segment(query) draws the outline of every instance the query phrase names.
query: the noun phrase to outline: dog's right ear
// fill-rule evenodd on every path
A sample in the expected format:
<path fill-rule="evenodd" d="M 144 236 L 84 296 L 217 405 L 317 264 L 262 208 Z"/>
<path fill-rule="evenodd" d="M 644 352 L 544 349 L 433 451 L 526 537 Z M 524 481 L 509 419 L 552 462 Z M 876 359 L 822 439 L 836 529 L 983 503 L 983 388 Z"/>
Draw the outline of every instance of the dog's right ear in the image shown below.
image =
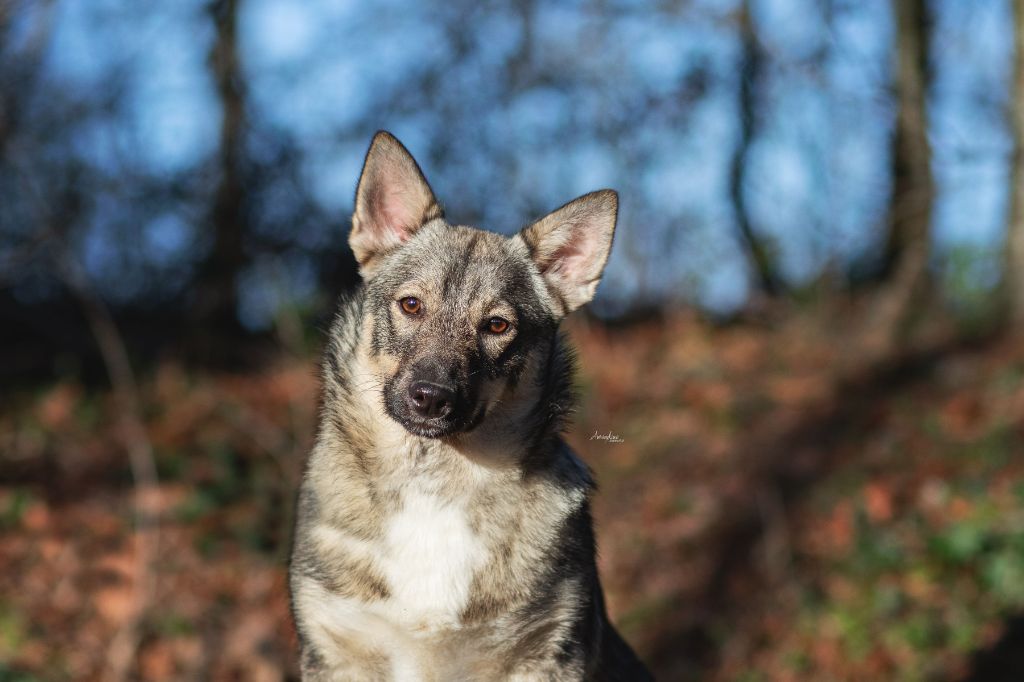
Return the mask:
<path fill-rule="evenodd" d="M 374 137 L 367 153 L 357 188 L 349 244 L 359 264 L 360 272 L 364 277 L 371 273 L 378 258 L 404 243 L 423 225 L 433 219 L 443 217 L 443 212 L 430 187 L 412 156 L 396 138 L 386 131 L 379 131 Z"/>

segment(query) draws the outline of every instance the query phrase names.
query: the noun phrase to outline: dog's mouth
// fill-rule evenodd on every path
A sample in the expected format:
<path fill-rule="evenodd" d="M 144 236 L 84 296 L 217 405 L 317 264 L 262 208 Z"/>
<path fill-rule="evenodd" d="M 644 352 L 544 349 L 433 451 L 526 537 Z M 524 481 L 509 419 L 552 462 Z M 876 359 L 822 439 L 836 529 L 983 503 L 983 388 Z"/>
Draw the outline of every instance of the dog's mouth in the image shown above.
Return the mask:
<path fill-rule="evenodd" d="M 452 435 L 459 430 L 447 421 L 449 420 L 424 419 L 412 417 L 396 417 L 396 419 L 406 430 L 415 436 L 434 439 Z"/>
<path fill-rule="evenodd" d="M 469 417 L 458 418 L 424 419 L 408 415 L 392 415 L 407 431 L 416 436 L 435 439 L 442 438 L 472 431 L 482 422 L 486 414 L 486 409 L 483 405 L 469 413 Z"/>
<path fill-rule="evenodd" d="M 438 418 L 424 418 L 404 410 L 396 410 L 389 402 L 387 410 L 390 416 L 411 434 L 419 437 L 437 439 L 453 436 L 471 431 L 477 427 L 483 420 L 486 414 L 486 407 L 482 405 L 477 407 L 463 410 Z"/>

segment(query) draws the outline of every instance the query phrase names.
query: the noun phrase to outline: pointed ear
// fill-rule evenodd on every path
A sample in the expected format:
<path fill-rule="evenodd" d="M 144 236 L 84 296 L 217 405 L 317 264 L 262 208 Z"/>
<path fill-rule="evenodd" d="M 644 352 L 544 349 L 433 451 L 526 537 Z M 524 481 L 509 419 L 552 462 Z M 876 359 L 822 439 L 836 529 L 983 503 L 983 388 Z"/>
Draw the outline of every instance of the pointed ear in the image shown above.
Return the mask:
<path fill-rule="evenodd" d="M 519 235 L 529 250 L 531 257 L 543 276 L 551 292 L 562 305 L 565 315 L 592 300 L 610 252 L 617 218 L 618 198 L 614 190 L 601 190 L 577 198 L 521 231 Z"/>
<path fill-rule="evenodd" d="M 366 156 L 357 189 L 349 243 L 364 276 L 371 271 L 376 258 L 396 248 L 406 241 L 424 224 L 433 219 L 443 217 L 443 212 L 426 180 L 412 156 L 399 141 L 388 132 L 380 131 L 374 136 Z"/>

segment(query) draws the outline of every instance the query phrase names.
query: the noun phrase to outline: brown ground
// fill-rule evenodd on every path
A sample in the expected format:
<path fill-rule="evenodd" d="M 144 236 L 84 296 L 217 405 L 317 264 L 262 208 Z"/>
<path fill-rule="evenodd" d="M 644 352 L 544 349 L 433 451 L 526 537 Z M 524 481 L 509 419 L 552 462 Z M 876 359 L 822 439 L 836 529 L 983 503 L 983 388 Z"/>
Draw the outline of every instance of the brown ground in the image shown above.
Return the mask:
<path fill-rule="evenodd" d="M 577 321 L 572 330 L 581 356 L 583 403 L 571 441 L 596 470 L 602 487 L 596 506 L 602 570 L 611 611 L 627 637 L 665 680 L 957 680 L 968 674 L 972 653 L 998 639 L 1006 617 L 1024 608 L 1024 339 L 1002 338 L 973 345 L 945 344 L 903 355 L 888 366 L 857 371 L 841 333 L 809 320 L 722 328 L 681 316 L 616 330 Z M 143 679 L 294 679 L 294 636 L 289 620 L 284 567 L 294 485 L 313 431 L 317 387 L 312 357 L 293 357 L 246 376 L 197 375 L 165 363 L 143 381 L 141 409 L 162 482 L 142 502 L 158 522 L 154 597 L 138 631 L 137 676 Z M 97 679 L 108 663 L 109 644 L 134 612 L 138 569 L 130 471 L 115 429 L 111 397 L 70 381 L 0 399 L 0 680 Z"/>

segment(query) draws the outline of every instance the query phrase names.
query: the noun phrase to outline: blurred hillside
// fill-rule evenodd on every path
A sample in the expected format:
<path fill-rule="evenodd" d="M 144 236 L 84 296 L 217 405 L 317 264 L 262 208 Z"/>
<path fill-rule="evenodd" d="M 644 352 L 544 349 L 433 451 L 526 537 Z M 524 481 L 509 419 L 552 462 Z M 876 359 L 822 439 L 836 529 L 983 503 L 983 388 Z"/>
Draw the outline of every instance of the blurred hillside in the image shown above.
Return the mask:
<path fill-rule="evenodd" d="M 1011 615 L 1024 612 L 1024 381 L 1024 340 L 1020 336 L 922 347 L 887 369 L 836 386 L 832 369 L 847 362 L 838 323 L 831 334 L 810 317 L 762 326 L 715 327 L 686 315 L 619 329 L 576 322 L 571 332 L 581 351 L 584 399 L 570 439 L 596 471 L 601 484 L 596 509 L 602 568 L 611 612 L 631 640 L 665 680 L 968 680 L 1009 680 L 1021 667 L 1019 634 L 1005 645 L 1014 658 L 987 665 Z M 95 679 L 105 671 L 115 636 L 133 617 L 139 580 L 150 582 L 151 604 L 140 625 L 136 665 L 139 679 L 295 679 L 295 642 L 287 610 L 285 567 L 294 487 L 313 428 L 316 386 L 312 358 L 298 355 L 245 375 L 194 373 L 174 364 L 161 364 L 141 386 L 140 409 L 161 482 L 147 491 L 141 507 L 155 531 L 152 566 L 139 571 L 130 470 L 117 436 L 118 411 L 109 394 L 69 381 L 3 396 L 0 505 L 0 677 L 13 680 Z"/>

